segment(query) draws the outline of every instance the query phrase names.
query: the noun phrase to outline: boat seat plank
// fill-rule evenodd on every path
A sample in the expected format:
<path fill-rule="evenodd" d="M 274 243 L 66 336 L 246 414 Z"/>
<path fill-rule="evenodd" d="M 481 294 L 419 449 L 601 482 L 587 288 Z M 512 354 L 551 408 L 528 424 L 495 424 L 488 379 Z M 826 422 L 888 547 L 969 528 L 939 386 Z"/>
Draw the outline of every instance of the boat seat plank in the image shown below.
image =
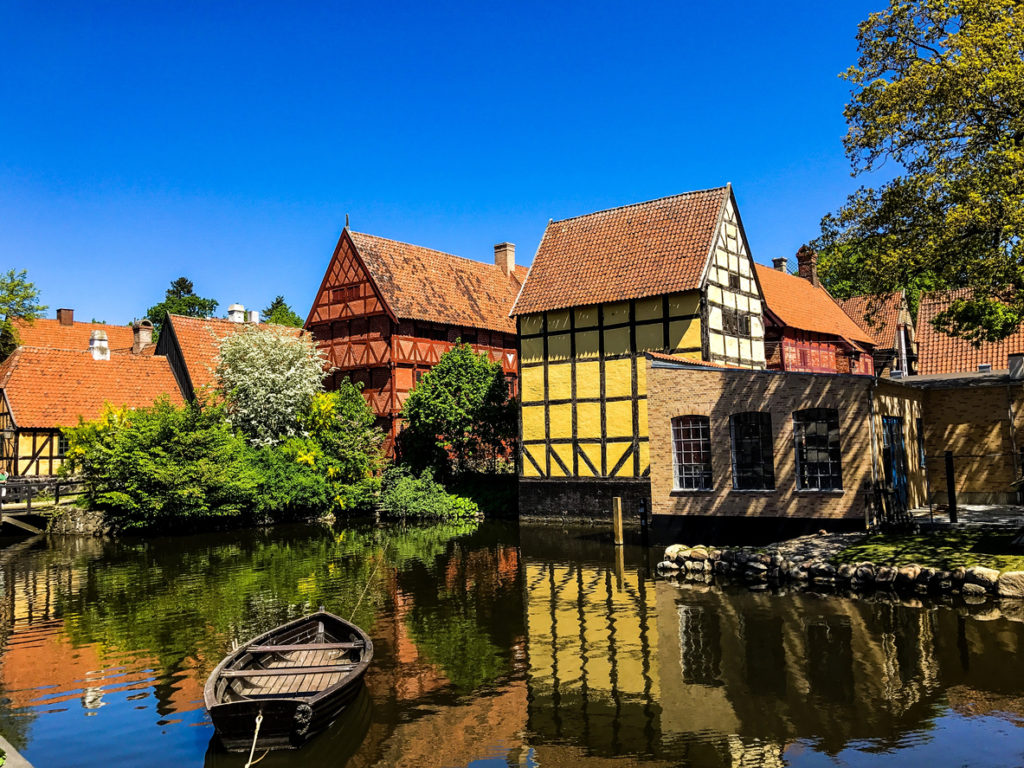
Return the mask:
<path fill-rule="evenodd" d="M 237 670 L 231 669 L 222 671 L 220 675 L 226 678 L 249 677 L 292 676 L 311 674 L 336 673 L 350 670 L 356 666 L 355 664 L 335 664 L 337 665 L 313 666 L 288 666 L 265 669 L 247 669 Z"/>
<path fill-rule="evenodd" d="M 333 650 L 343 650 L 362 649 L 365 645 L 360 642 L 347 642 L 345 643 L 328 643 L 285 645 L 264 645 L 252 646 L 246 650 L 250 652 L 255 653 L 293 652 L 310 651 Z"/>

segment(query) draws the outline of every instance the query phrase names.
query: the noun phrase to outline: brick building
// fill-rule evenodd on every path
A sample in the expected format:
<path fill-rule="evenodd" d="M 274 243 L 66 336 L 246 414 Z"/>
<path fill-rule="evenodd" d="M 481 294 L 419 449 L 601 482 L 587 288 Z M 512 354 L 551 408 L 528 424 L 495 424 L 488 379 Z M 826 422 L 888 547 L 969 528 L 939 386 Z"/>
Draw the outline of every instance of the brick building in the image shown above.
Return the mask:
<path fill-rule="evenodd" d="M 908 385 L 864 375 L 795 373 L 717 367 L 648 354 L 648 431 L 650 436 L 652 509 L 656 516 L 834 520 L 863 525 L 874 485 L 885 485 L 904 495 L 908 508 L 925 504 L 925 476 L 921 466 L 922 394 Z"/>
<path fill-rule="evenodd" d="M 62 308 L 56 311 L 56 318 L 39 318 L 31 321 L 12 317 L 12 323 L 19 346 L 47 349 L 84 350 L 88 349 L 93 331 L 103 331 L 106 335 L 109 349 L 112 354 L 138 353 L 153 354 L 155 348 L 151 341 L 146 341 L 142 350 L 133 350 L 136 339 L 132 326 L 122 326 L 103 323 L 83 322 L 74 320 L 74 309 Z"/>
<path fill-rule="evenodd" d="M 806 245 L 797 252 L 798 275 L 788 275 L 785 258 L 774 259 L 774 269 L 757 264 L 756 270 L 765 300 L 765 340 L 767 367 L 772 370 L 800 372 L 874 374 L 873 353 L 876 343 L 874 338 L 851 319 L 819 282 L 817 270 L 817 254 Z"/>
<path fill-rule="evenodd" d="M 416 382 L 459 340 L 500 363 L 513 391 L 517 390 L 518 358 L 515 323 L 508 316 L 527 271 L 515 265 L 513 244 L 496 244 L 493 265 L 413 245 L 352 231 L 346 227 L 342 232 L 305 324 L 336 369 L 332 382 L 335 386 L 346 377 L 364 385 L 363 393 L 393 445 L 400 429 L 399 416 L 403 403 Z"/>
<path fill-rule="evenodd" d="M 754 368 L 764 367 L 763 297 L 731 186 L 724 186 L 626 206 L 549 223 L 513 311 L 520 333 L 522 390 L 521 403 L 520 509 L 522 514 L 585 515 L 605 511 L 610 496 L 623 496 L 631 513 L 649 501 L 649 471 L 644 354 L 651 351 Z"/>
<path fill-rule="evenodd" d="M 990 504 L 1020 504 L 1019 492 L 1011 485 L 1024 473 L 1024 420 L 1024 355 L 1013 355 L 1009 369 L 914 376 L 904 381 L 922 393 L 924 412 L 924 445 L 932 503 L 943 504 L 948 502 L 945 456 L 946 451 L 952 451 L 957 503 Z"/>

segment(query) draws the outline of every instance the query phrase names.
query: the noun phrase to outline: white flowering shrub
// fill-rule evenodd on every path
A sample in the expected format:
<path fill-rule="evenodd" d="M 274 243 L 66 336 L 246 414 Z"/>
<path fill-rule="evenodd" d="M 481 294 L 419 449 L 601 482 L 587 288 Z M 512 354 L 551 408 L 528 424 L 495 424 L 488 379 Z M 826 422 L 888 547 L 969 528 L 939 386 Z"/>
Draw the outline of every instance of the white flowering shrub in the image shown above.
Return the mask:
<path fill-rule="evenodd" d="M 254 444 L 270 445 L 300 432 L 299 415 L 306 411 L 314 395 L 323 391 L 323 380 L 328 370 L 324 355 L 315 345 L 311 335 L 297 336 L 282 329 L 263 326 L 251 326 L 222 340 L 216 372 L 232 425 L 247 435 Z"/>

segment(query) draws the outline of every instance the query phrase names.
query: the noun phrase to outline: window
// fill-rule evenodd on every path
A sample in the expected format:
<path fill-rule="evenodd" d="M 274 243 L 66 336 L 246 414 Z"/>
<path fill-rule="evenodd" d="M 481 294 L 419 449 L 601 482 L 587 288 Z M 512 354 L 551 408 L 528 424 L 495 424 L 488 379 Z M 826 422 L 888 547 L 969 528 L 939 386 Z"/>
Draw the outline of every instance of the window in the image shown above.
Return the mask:
<path fill-rule="evenodd" d="M 332 302 L 337 303 L 345 303 L 359 298 L 360 290 L 359 284 L 352 284 L 333 289 L 332 292 Z"/>
<path fill-rule="evenodd" d="M 66 456 L 68 451 L 69 445 L 68 438 L 61 432 L 58 437 L 57 448 L 57 457 L 62 458 Z"/>
<path fill-rule="evenodd" d="M 728 278 L 728 285 L 729 289 L 734 290 L 740 290 L 740 275 L 733 273 L 729 273 Z"/>
<path fill-rule="evenodd" d="M 722 309 L 722 321 L 724 333 L 736 336 L 750 336 L 750 316 L 739 312 L 733 309 Z"/>
<path fill-rule="evenodd" d="M 684 416 L 672 419 L 673 457 L 675 488 L 681 490 L 712 490 L 711 452 L 709 418 L 701 416 Z"/>
<path fill-rule="evenodd" d="M 746 412 L 730 415 L 730 431 L 732 446 L 733 487 L 737 489 L 752 490 L 773 490 L 775 486 L 771 418 L 770 413 Z"/>
<path fill-rule="evenodd" d="M 794 428 L 797 475 L 797 488 L 805 490 L 842 490 L 842 482 L 840 452 L 840 438 L 838 413 L 837 409 L 813 408 L 794 412 Z"/>

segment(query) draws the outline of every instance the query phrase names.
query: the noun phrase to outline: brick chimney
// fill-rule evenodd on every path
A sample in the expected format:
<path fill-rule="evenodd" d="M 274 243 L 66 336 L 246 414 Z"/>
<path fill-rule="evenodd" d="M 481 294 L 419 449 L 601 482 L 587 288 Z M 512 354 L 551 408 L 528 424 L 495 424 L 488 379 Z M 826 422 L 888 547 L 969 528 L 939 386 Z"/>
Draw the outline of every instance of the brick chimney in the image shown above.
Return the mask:
<path fill-rule="evenodd" d="M 132 324 L 133 334 L 133 339 L 132 354 L 141 354 L 144 348 L 152 344 L 153 328 L 153 324 L 146 318 L 141 321 Z"/>
<path fill-rule="evenodd" d="M 797 252 L 796 256 L 798 264 L 798 275 L 807 280 L 814 286 L 820 286 L 817 269 L 818 254 L 805 243 Z"/>
<path fill-rule="evenodd" d="M 110 352 L 107 333 L 102 330 L 96 330 L 91 333 L 89 348 L 94 360 L 110 360 Z"/>
<path fill-rule="evenodd" d="M 511 274 L 515 266 L 515 244 L 504 242 L 494 245 L 494 252 L 495 264 L 507 275 Z"/>
<path fill-rule="evenodd" d="M 74 310 L 69 308 L 61 308 L 57 310 L 57 318 L 60 325 L 65 326 L 69 326 L 73 325 L 74 319 Z"/>
<path fill-rule="evenodd" d="M 788 271 L 787 259 L 784 257 L 777 257 L 772 260 L 773 268 L 777 271 L 787 273 Z"/>

